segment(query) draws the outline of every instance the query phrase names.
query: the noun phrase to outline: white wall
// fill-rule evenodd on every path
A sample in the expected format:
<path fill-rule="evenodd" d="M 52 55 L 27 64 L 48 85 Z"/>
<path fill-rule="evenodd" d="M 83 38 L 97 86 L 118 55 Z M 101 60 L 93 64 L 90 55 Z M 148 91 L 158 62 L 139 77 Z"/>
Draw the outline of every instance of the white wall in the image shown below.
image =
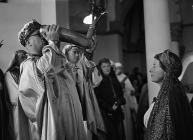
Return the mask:
<path fill-rule="evenodd" d="M 12 56 L 15 50 L 22 49 L 23 49 L 19 43 L 17 37 L 18 32 L 26 22 L 30 21 L 32 19 L 36 19 L 41 22 L 41 9 L 40 0 L 8 0 L 8 2 L 6 3 L 0 3 L 0 40 L 4 40 L 4 44 L 2 48 L 0 48 L 0 68 L 4 71 L 7 67 Z"/>

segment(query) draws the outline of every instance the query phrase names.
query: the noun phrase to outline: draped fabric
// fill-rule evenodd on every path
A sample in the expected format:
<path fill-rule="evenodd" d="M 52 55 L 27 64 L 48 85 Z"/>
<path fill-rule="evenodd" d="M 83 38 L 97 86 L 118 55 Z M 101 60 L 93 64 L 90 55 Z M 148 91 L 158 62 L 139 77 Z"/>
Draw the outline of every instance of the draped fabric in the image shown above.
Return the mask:
<path fill-rule="evenodd" d="M 27 129 L 20 131 L 20 136 L 27 131 L 30 137 L 31 133 L 33 130 L 38 132 L 39 139 L 44 140 L 86 140 L 86 137 L 83 124 L 82 110 L 77 91 L 75 85 L 74 81 L 71 76 L 69 70 L 66 66 L 66 60 L 64 55 L 54 46 L 49 45 L 44 47 L 42 52 L 43 56 L 39 57 L 35 57 L 31 56 L 22 64 L 20 84 L 19 87 L 21 94 L 19 95 L 20 109 L 22 117 L 27 118 L 26 122 L 24 125 Z M 28 121 L 32 124 L 29 132 L 29 126 Z M 26 140 L 24 135 L 24 137 L 20 137 L 20 140 Z"/>
<path fill-rule="evenodd" d="M 75 81 L 77 81 L 77 87 L 79 90 L 80 99 L 82 104 L 84 118 L 85 118 L 87 122 L 88 128 L 99 140 L 104 139 L 104 136 L 103 136 L 106 131 L 104 124 L 104 122 L 99 108 L 98 103 L 95 96 L 93 88 L 92 75 L 93 72 L 96 68 L 93 62 L 92 61 L 88 61 L 84 55 L 83 55 L 80 60 L 76 67 L 77 67 L 76 74 L 77 77 L 76 77 Z"/>
<path fill-rule="evenodd" d="M 18 107 L 18 101 L 19 91 L 18 87 L 20 76 L 20 64 L 23 60 L 27 58 L 26 53 L 24 50 L 17 50 L 14 54 L 12 59 L 11 60 L 9 65 L 5 73 L 5 83 L 7 90 L 7 94 L 6 94 L 9 98 L 10 99 L 11 111 L 10 113 L 12 117 L 12 123 L 13 127 L 12 129 L 14 130 L 15 138 L 16 139 L 18 140 Z"/>
<path fill-rule="evenodd" d="M 5 74 L 5 80 L 7 89 L 7 93 L 9 97 L 11 105 L 12 105 L 12 114 L 10 115 L 13 115 L 14 130 L 15 132 L 15 138 L 18 139 L 18 100 L 19 92 L 18 88 L 19 76 L 18 72 L 14 71 L 15 72 L 9 71 L 8 70 Z"/>
<path fill-rule="evenodd" d="M 193 132 L 192 134 L 193 126 L 193 122 L 192 111 L 186 95 L 182 86 L 182 85 L 178 79 L 179 75 L 181 74 L 182 66 L 181 62 L 178 57 L 174 54 L 167 50 L 167 51 L 164 52 L 155 56 L 155 59 L 158 59 L 163 70 L 166 72 L 162 84 L 161 88 L 156 99 L 152 110 L 150 116 L 147 126 L 147 129 L 145 135 L 145 140 L 183 140 L 181 139 L 188 140 L 193 139 Z"/>
<path fill-rule="evenodd" d="M 4 78 L 4 75 L 1 69 L 0 71 L 0 121 L 1 125 L 0 130 L 0 139 L 3 140 L 14 140 L 13 122 L 12 111 L 12 107 L 10 103 L 10 100 L 8 95 L 6 86 Z"/>

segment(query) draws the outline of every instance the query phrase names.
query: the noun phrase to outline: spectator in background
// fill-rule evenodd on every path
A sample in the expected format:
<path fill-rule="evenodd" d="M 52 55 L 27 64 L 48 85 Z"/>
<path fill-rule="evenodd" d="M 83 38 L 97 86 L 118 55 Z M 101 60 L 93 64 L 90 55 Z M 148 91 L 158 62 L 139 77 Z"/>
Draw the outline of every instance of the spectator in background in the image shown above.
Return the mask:
<path fill-rule="evenodd" d="M 95 92 L 100 108 L 102 112 L 103 118 L 106 126 L 107 134 L 107 140 L 125 140 L 124 131 L 123 123 L 124 115 L 121 108 L 125 103 L 125 101 L 123 91 L 121 85 L 118 80 L 112 67 L 111 66 L 110 60 L 108 58 L 104 58 L 99 61 L 98 68 L 103 78 L 99 85 L 95 88 Z"/>
<path fill-rule="evenodd" d="M 149 107 L 148 93 L 147 78 L 144 80 L 146 81 L 143 85 L 143 87 L 142 87 L 140 96 L 139 101 L 137 115 L 137 140 L 144 140 L 144 136 L 145 128 L 143 121 L 144 115 L 148 109 Z"/>
<path fill-rule="evenodd" d="M 131 81 L 133 86 L 135 89 L 135 94 L 137 101 L 138 103 L 139 101 L 141 90 L 143 83 L 143 75 L 140 71 L 139 73 L 139 68 L 138 67 L 134 67 L 133 70 L 133 72 L 130 76 Z"/>
<path fill-rule="evenodd" d="M 13 118 L 14 124 L 15 136 L 17 140 L 18 138 L 18 101 L 19 91 L 18 87 L 20 76 L 20 65 L 27 57 L 27 55 L 25 51 L 23 50 L 18 50 L 15 52 L 10 64 L 7 69 L 5 75 L 5 80 L 9 97 L 13 108 Z"/>
<path fill-rule="evenodd" d="M 0 68 L 0 125 L 1 123 L 0 132 L 0 139 L 3 140 L 15 140 L 14 135 L 13 120 L 12 113 L 12 109 L 9 98 L 7 95 L 7 94 L 4 78 L 4 74 L 2 70 Z"/>
<path fill-rule="evenodd" d="M 126 99 L 126 103 L 123 107 L 124 117 L 125 115 L 124 124 L 125 134 L 126 140 L 134 140 L 135 136 L 135 123 L 136 119 L 137 105 L 138 107 L 136 98 L 133 94 L 135 90 L 132 85 L 129 79 L 123 72 L 123 67 L 121 63 L 118 62 L 114 64 L 115 66 L 115 70 L 117 78 L 119 81 L 121 83 L 124 94 L 124 98 Z M 136 118 L 133 118 L 134 117 Z"/>

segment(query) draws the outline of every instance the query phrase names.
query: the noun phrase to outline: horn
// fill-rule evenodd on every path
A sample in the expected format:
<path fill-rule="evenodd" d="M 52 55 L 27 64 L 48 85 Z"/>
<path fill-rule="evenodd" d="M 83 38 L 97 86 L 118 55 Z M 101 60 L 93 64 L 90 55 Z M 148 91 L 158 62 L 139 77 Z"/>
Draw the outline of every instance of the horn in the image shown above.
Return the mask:
<path fill-rule="evenodd" d="M 60 26 L 58 31 L 59 33 L 59 37 L 60 41 L 65 42 L 71 43 L 79 46 L 83 48 L 87 48 L 91 45 L 93 44 L 93 40 L 90 38 L 88 38 L 84 35 L 65 28 Z M 41 34 L 43 32 L 45 32 L 45 28 L 49 25 L 42 25 L 40 29 Z"/>

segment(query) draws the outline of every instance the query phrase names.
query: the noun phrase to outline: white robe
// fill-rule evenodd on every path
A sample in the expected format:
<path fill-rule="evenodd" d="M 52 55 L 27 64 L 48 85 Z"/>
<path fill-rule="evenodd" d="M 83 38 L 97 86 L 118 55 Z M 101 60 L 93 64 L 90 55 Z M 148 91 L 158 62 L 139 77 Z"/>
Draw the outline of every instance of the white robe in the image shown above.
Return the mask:
<path fill-rule="evenodd" d="M 34 125 L 37 130 L 39 135 L 39 139 L 44 140 L 86 140 L 86 136 L 83 123 L 82 110 L 75 84 L 69 72 L 70 71 L 66 66 L 66 59 L 64 55 L 60 52 L 58 48 L 52 44 L 44 47 L 42 52 L 42 56 L 38 58 L 33 57 L 29 57 L 26 61 L 22 63 L 21 70 L 21 75 L 19 87 L 20 92 L 19 99 L 21 106 L 20 112 L 25 112 L 23 113 Z M 21 128 L 20 132 L 20 140 L 26 140 L 27 136 L 23 135 L 23 130 L 24 132 L 28 128 L 24 129 Z M 23 126 L 28 126 L 24 124 Z M 29 136 L 30 138 L 30 131 Z"/>

